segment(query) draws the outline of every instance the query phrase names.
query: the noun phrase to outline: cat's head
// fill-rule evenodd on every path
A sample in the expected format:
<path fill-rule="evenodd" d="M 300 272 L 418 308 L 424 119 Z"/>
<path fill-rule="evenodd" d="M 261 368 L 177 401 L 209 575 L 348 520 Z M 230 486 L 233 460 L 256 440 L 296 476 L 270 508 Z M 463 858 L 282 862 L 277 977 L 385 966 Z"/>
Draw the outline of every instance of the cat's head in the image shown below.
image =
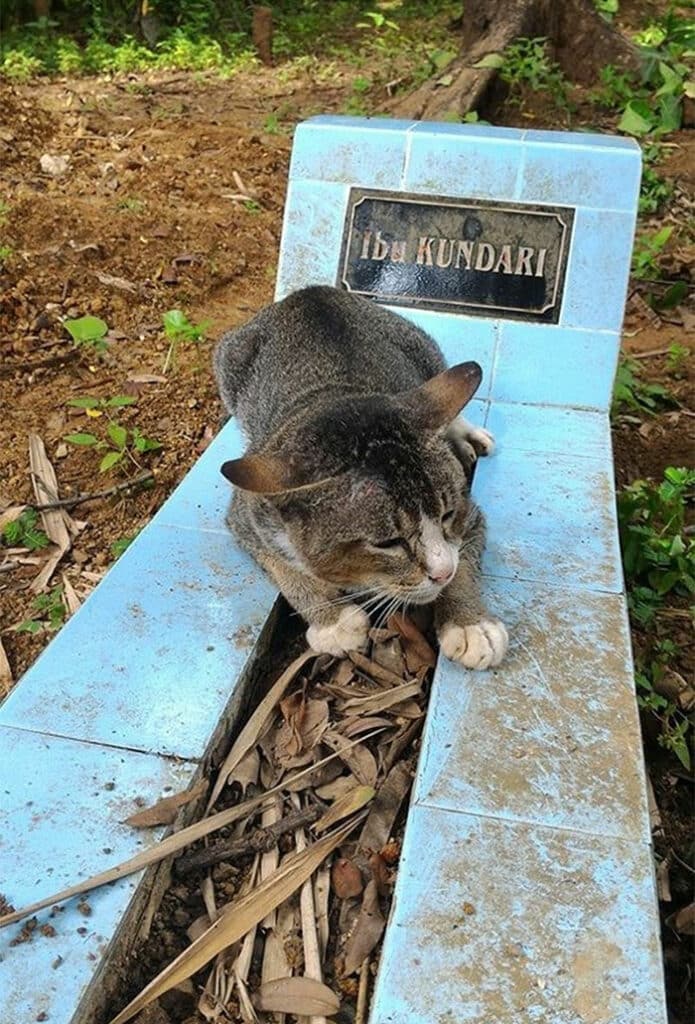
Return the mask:
<path fill-rule="evenodd" d="M 284 426 L 262 450 L 223 464 L 222 473 L 237 487 L 259 496 L 257 522 L 265 525 L 266 541 L 297 567 L 346 591 L 400 598 L 402 602 L 425 603 L 434 600 L 456 571 L 469 508 L 464 471 L 445 436 L 447 428 L 478 388 L 483 373 L 477 363 L 467 362 L 445 371 L 419 387 L 403 394 L 349 397 L 322 405 L 311 415 Z"/>

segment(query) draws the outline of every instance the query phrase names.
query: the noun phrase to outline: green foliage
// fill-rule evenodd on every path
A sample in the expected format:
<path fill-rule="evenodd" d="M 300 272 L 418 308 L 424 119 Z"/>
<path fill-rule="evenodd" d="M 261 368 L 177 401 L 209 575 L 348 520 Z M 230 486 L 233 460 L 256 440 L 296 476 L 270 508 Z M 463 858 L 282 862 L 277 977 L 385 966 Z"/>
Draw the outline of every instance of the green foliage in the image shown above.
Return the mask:
<path fill-rule="evenodd" d="M 111 553 L 115 559 L 118 559 L 130 545 L 138 534 L 134 533 L 135 534 L 126 535 L 113 542 L 110 546 Z"/>
<path fill-rule="evenodd" d="M 0 536 L 3 542 L 9 546 L 16 547 L 22 547 L 34 550 L 45 548 L 50 542 L 44 531 L 37 527 L 38 513 L 32 508 L 26 508 L 17 519 L 5 525 Z"/>
<path fill-rule="evenodd" d="M 88 315 L 77 319 L 66 319 L 62 324 L 70 334 L 75 344 L 89 346 L 96 352 L 105 352 L 108 348 L 108 344 L 105 339 L 109 326 L 100 318 Z"/>
<path fill-rule="evenodd" d="M 674 404 L 674 399 L 666 388 L 659 384 L 644 380 L 641 375 L 641 370 L 637 362 L 625 357 L 619 362 L 614 383 L 612 407 L 612 415 L 617 415 L 629 409 L 639 413 L 653 414 L 663 408 Z"/>
<path fill-rule="evenodd" d="M 665 226 L 652 234 L 646 233 L 641 234 L 636 240 L 633 252 L 631 269 L 633 276 L 639 279 L 654 279 L 659 277 L 660 271 L 658 260 L 666 245 L 673 231 L 673 226 Z"/>
<path fill-rule="evenodd" d="M 501 56 L 497 54 L 492 54 L 482 60 L 477 66 L 500 67 L 500 76 L 510 87 L 510 96 L 518 101 L 521 90 L 526 85 L 536 92 L 544 92 L 550 95 L 558 107 L 568 109 L 567 83 L 559 66 L 551 60 L 548 54 L 548 41 L 546 37 L 526 38 L 521 37 L 517 39 L 505 49 L 501 64 L 497 63 Z M 490 62 L 494 57 L 495 63 Z"/>
<path fill-rule="evenodd" d="M 619 4 L 618 0 L 594 0 L 594 5 L 597 11 L 608 21 L 612 21 L 619 9 Z"/>
<path fill-rule="evenodd" d="M 639 214 L 646 215 L 657 213 L 662 206 L 669 201 L 673 193 L 673 187 L 671 183 L 660 177 L 652 167 L 645 165 L 643 169 L 639 200 Z"/>
<path fill-rule="evenodd" d="M 210 324 L 210 321 L 203 321 L 197 324 L 192 323 L 182 311 L 177 309 L 172 309 L 163 314 L 164 334 L 170 342 L 163 368 L 165 374 L 169 367 L 174 365 L 176 353 L 179 345 L 183 343 L 197 343 L 204 340 L 206 331 Z M 256 212 L 261 209 L 256 202 L 255 209 L 250 212 Z M 243 204 L 249 209 L 249 203 Z"/>
<path fill-rule="evenodd" d="M 677 376 L 681 374 L 691 353 L 690 349 L 677 343 L 672 343 L 669 347 L 667 358 L 667 370 L 675 376 Z"/>
<path fill-rule="evenodd" d="M 642 480 L 635 481 L 618 494 L 618 516 L 629 607 L 632 620 L 643 628 L 652 625 L 663 606 L 665 596 L 671 594 L 688 598 L 695 595 L 695 540 L 688 530 L 688 519 L 695 496 L 695 470 L 667 467 L 662 482 L 656 484 Z M 690 768 L 690 741 L 695 720 L 682 712 L 676 703 L 664 695 L 661 683 L 678 650 L 673 642 L 667 639 L 660 639 L 637 662 L 636 680 L 640 705 L 655 715 L 661 726 L 659 742 L 674 753 L 686 768 Z"/>
<path fill-rule="evenodd" d="M 7 245 L 2 245 L 0 248 L 0 268 L 5 262 L 9 261 L 14 254 L 14 250 L 11 246 Z"/>
<path fill-rule="evenodd" d="M 98 398 L 86 396 L 70 400 L 66 404 L 84 410 L 91 419 L 98 420 L 103 416 L 106 420 L 105 428 L 100 431 L 99 435 L 91 432 L 77 431 L 65 436 L 64 440 L 78 447 L 85 447 L 104 452 L 99 465 L 99 472 L 107 472 L 127 459 L 139 468 L 136 454 L 140 455 L 162 448 L 162 443 L 143 435 L 137 426 L 129 430 L 111 416 L 110 410 L 133 405 L 136 401 L 132 396 L 120 395 L 109 398 Z"/>
<path fill-rule="evenodd" d="M 32 603 L 33 612 L 29 618 L 15 627 L 16 632 L 23 632 L 34 634 L 45 631 L 54 632 L 61 628 L 65 621 L 67 610 L 63 600 L 63 586 L 59 585 L 52 588 L 48 593 L 38 595 Z"/>

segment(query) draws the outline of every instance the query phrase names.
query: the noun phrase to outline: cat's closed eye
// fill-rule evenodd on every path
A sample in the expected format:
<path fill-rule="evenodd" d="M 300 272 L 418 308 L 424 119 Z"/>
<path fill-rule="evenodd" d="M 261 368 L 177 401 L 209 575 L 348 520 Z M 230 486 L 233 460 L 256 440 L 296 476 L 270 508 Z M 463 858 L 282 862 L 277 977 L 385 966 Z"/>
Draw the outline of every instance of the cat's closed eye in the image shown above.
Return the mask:
<path fill-rule="evenodd" d="M 455 513 L 455 509 L 450 509 L 442 514 L 441 519 L 442 523 L 448 523 L 452 521 L 454 517 Z"/>
<path fill-rule="evenodd" d="M 371 547 L 383 550 L 393 549 L 398 547 L 405 548 L 406 546 L 405 541 L 399 537 L 394 537 L 378 542 L 371 542 Z"/>

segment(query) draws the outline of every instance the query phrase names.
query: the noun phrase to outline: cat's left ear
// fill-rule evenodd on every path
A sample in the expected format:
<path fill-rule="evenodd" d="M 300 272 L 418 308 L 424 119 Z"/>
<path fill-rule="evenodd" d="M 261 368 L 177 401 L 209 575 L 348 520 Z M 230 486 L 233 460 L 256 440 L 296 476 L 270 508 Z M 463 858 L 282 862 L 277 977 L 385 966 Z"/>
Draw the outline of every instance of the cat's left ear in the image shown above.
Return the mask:
<path fill-rule="evenodd" d="M 446 428 L 470 400 L 478 389 L 482 379 L 482 369 L 476 362 L 470 361 L 452 367 L 432 378 L 423 385 L 401 396 L 401 401 L 423 429 L 438 430 Z"/>
<path fill-rule="evenodd" d="M 257 494 L 272 495 L 307 490 L 324 484 L 327 479 L 313 480 L 290 460 L 261 453 L 248 454 L 241 458 L 225 462 L 221 467 L 221 472 L 230 483 L 239 488 Z"/>

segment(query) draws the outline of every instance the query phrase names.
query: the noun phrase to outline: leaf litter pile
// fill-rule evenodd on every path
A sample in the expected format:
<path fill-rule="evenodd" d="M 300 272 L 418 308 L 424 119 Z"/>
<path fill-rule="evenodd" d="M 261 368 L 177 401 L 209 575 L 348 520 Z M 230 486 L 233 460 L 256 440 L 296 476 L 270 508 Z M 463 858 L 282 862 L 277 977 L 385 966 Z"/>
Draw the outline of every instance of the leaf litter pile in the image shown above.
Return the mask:
<path fill-rule="evenodd" d="M 130 992 L 111 1007 L 110 1024 L 216 1024 L 250 1022 L 320 1024 L 327 1020 L 363 1024 L 397 870 L 403 809 L 414 775 L 434 650 L 414 622 L 396 613 L 384 628 L 372 629 L 368 655 L 353 652 L 342 661 L 307 651 L 292 662 L 253 711 L 219 770 L 201 820 L 178 831 L 127 862 L 21 910 L 0 917 L 0 925 L 10 924 L 46 907 L 174 855 L 174 877 L 152 929 L 161 965 L 162 933 L 171 936 L 171 921 L 185 929 L 185 945 L 180 953 L 171 941 L 173 958 L 127 1003 Z M 202 795 L 206 782 L 183 794 L 167 798 L 127 820 L 137 829 L 172 823 L 183 804 Z M 144 967 L 144 951 L 135 950 L 135 967 Z"/>

